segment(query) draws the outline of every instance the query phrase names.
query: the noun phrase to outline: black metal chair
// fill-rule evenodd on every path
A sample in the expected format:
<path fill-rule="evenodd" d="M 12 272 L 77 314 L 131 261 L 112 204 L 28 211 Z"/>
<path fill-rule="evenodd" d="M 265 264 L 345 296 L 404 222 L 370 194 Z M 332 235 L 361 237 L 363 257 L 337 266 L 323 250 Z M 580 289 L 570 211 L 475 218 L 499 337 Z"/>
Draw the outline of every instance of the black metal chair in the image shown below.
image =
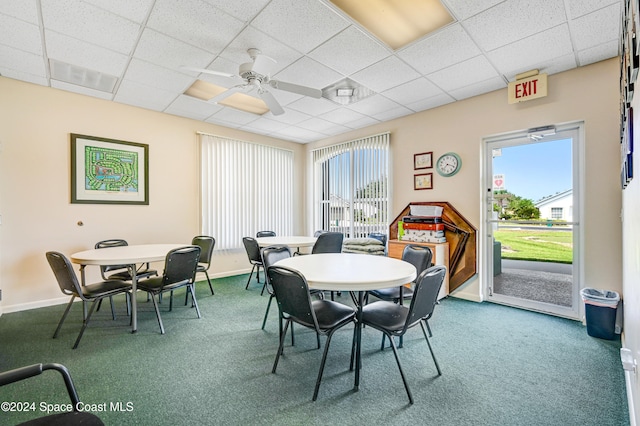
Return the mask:
<path fill-rule="evenodd" d="M 319 235 L 320 235 L 327 232 L 328 231 L 320 230 L 316 230 L 314 233 L 314 237 L 319 237 Z"/>
<path fill-rule="evenodd" d="M 387 248 L 387 236 L 386 234 L 374 232 L 375 233 L 370 233 L 367 238 L 374 238 L 382 242 L 383 245 L 385 249 L 385 254 L 386 256 L 388 251 Z"/>
<path fill-rule="evenodd" d="M 208 270 L 211 264 L 212 255 L 216 242 L 214 238 L 210 236 L 197 236 L 192 239 L 192 245 L 197 246 L 201 248 L 200 258 L 198 264 L 196 272 L 199 273 L 204 273 L 207 279 L 210 290 L 212 295 L 214 295 L 214 290 L 212 286 L 212 283 L 208 274 Z"/>
<path fill-rule="evenodd" d="M 289 248 L 285 246 L 270 246 L 263 249 L 262 252 L 263 264 L 265 269 L 273 265 L 280 260 L 291 257 L 291 252 Z M 265 282 L 267 291 L 270 297 L 269 298 L 261 329 L 264 329 L 265 327 L 272 300 L 275 296 L 274 292 L 269 279 L 269 276 L 265 274 Z M 279 315 L 279 326 L 280 338 L 282 335 L 282 319 Z"/>
<path fill-rule="evenodd" d="M 249 237 L 244 237 L 243 242 L 249 261 L 252 265 L 252 269 L 249 277 L 246 284 L 245 288 L 247 290 L 254 271 L 256 271 L 256 279 L 259 284 L 260 282 L 259 276 L 260 268 L 264 268 L 262 260 L 261 250 L 258 243 L 255 238 Z M 264 283 L 261 293 L 263 293 L 265 288 L 265 284 Z"/>
<path fill-rule="evenodd" d="M 54 333 L 53 338 L 56 338 L 67 316 L 76 297 L 80 298 L 83 302 L 83 325 L 75 342 L 73 349 L 77 348 L 96 306 L 102 299 L 131 291 L 131 285 L 127 282 L 120 280 L 108 280 L 87 285 L 81 286 L 70 262 L 64 255 L 58 252 L 50 251 L 46 253 L 46 257 L 52 269 L 61 290 L 63 294 L 72 296 L 64 312 Z M 92 302 L 88 314 L 86 310 L 86 302 Z M 115 312 L 112 304 L 112 316 L 115 321 Z"/>
<path fill-rule="evenodd" d="M 70 426 L 74 425 L 93 426 L 104 425 L 100 418 L 88 411 L 80 411 L 82 405 L 71 376 L 67 368 L 63 365 L 55 363 L 49 363 L 47 364 L 35 364 L 18 368 L 0 373 L 0 386 L 5 386 L 15 382 L 22 381 L 39 375 L 46 370 L 56 370 L 61 374 L 64 381 L 71 404 L 72 410 L 33 419 L 20 424 L 24 425 Z M 14 393 L 14 400 L 20 401 L 21 397 Z M 15 391 L 19 391 L 22 387 L 18 386 Z"/>
<path fill-rule="evenodd" d="M 265 237 L 272 237 L 276 236 L 276 233 L 273 231 L 260 231 L 256 233 L 256 238 Z"/>
<path fill-rule="evenodd" d="M 324 232 L 319 235 L 312 249 L 312 254 L 327 253 L 341 253 L 344 236 L 341 232 Z"/>
<path fill-rule="evenodd" d="M 113 279 L 127 281 L 131 281 L 132 277 L 128 267 L 131 265 L 109 265 L 105 266 L 100 266 L 101 275 L 103 280 Z M 95 249 L 100 249 L 113 247 L 128 246 L 127 241 L 122 239 L 111 239 L 99 241 L 95 245 Z M 136 277 L 138 280 L 147 278 L 158 275 L 157 270 L 150 269 L 149 262 L 140 266 L 136 271 Z"/>
<path fill-rule="evenodd" d="M 446 271 L 445 266 L 434 266 L 423 271 L 417 279 L 411 303 L 409 307 L 387 301 L 377 301 L 364 306 L 362 310 L 362 326 L 369 326 L 380 331 L 389 338 L 395 357 L 410 403 L 413 404 L 413 397 L 400 362 L 397 349 L 393 337 L 396 336 L 403 337 L 408 329 L 420 324 L 439 376 L 442 373 L 434 353 L 423 321 L 432 317 L 437 301 L 437 297 L 445 277 Z"/>
<path fill-rule="evenodd" d="M 191 294 L 193 307 L 195 307 L 198 318 L 202 318 L 200 313 L 195 294 L 195 277 L 201 250 L 199 246 L 186 246 L 169 251 L 166 257 L 165 264 L 165 269 L 163 275 L 159 277 L 155 277 L 144 280 L 138 283 L 138 289 L 145 291 L 150 295 L 155 309 L 158 322 L 161 330 L 161 334 L 165 334 L 164 328 L 159 309 L 158 302 L 155 296 L 168 291 L 173 291 L 182 287 L 186 287 L 186 291 Z M 170 304 L 169 309 L 171 312 L 173 305 L 173 298 L 170 298 Z"/>
<path fill-rule="evenodd" d="M 279 309 L 279 314 L 285 322 L 278 350 L 272 370 L 275 375 L 278 362 L 283 352 L 284 342 L 289 325 L 294 322 L 316 331 L 316 335 L 326 335 L 327 339 L 320 366 L 312 400 L 316 401 L 320 385 L 328 351 L 333 334 L 342 327 L 350 323 L 355 323 L 355 308 L 336 302 L 325 300 L 312 300 L 306 280 L 299 272 L 289 268 L 275 266 L 271 266 L 266 270 L 273 288 Z M 352 341 L 352 354 L 355 346 L 355 332 Z"/>

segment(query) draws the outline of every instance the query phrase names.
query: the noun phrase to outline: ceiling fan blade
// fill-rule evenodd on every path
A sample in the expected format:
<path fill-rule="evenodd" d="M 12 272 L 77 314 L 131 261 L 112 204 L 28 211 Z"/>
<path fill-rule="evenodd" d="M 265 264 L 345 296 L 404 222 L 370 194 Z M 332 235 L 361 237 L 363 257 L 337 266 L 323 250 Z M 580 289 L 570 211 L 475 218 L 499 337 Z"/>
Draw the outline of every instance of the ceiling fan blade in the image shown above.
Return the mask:
<path fill-rule="evenodd" d="M 273 115 L 280 115 L 284 113 L 284 110 L 275 98 L 271 93 L 265 90 L 261 90 L 258 92 L 261 97 Z"/>
<path fill-rule="evenodd" d="M 268 83 L 270 86 L 276 89 L 290 92 L 318 99 L 322 97 L 322 92 L 321 90 L 295 84 L 283 82 L 276 80 L 270 80 Z"/>
<path fill-rule="evenodd" d="M 252 70 L 257 73 L 266 76 L 270 76 L 275 67 L 277 63 L 275 60 L 267 56 L 259 54 L 255 58 L 253 64 Z"/>
<path fill-rule="evenodd" d="M 220 76 L 231 78 L 239 77 L 237 75 L 233 74 L 216 71 L 207 69 L 199 68 L 192 67 L 182 66 L 181 69 L 187 71 L 191 71 Z"/>
<path fill-rule="evenodd" d="M 245 87 L 246 86 L 240 85 L 238 86 L 234 86 L 208 100 L 210 101 L 207 102 L 213 103 L 217 103 L 238 92 L 244 91 Z"/>

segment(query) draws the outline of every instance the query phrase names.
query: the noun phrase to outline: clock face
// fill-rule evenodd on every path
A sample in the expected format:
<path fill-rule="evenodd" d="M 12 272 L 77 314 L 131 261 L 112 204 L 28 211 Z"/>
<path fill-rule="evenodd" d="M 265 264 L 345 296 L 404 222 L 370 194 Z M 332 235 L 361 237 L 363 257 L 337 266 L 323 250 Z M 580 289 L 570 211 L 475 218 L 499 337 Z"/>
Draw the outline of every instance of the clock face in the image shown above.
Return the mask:
<path fill-rule="evenodd" d="M 439 174 L 443 176 L 452 176 L 458 172 L 461 166 L 461 159 L 456 153 L 451 152 L 441 155 L 438 160 L 437 159 L 436 168 Z"/>

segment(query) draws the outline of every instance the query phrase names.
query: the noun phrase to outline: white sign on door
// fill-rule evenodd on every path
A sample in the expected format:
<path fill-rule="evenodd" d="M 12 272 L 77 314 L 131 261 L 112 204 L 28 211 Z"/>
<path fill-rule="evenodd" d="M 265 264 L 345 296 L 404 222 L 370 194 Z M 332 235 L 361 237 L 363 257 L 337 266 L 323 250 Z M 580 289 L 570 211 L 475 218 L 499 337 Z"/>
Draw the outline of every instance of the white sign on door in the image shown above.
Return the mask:
<path fill-rule="evenodd" d="M 505 188 L 505 176 L 502 174 L 497 174 L 493 176 L 493 189 L 494 191 L 499 190 L 504 190 Z"/>

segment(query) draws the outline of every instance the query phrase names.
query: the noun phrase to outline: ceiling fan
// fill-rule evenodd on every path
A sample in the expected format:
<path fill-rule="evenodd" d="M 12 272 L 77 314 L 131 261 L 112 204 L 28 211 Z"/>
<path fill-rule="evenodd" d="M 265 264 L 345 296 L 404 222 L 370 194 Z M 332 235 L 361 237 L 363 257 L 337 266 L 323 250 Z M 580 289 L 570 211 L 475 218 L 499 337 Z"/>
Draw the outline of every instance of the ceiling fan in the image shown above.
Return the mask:
<path fill-rule="evenodd" d="M 268 89 L 272 88 L 315 98 L 321 98 L 323 94 L 321 90 L 305 86 L 284 82 L 277 80 L 271 79 L 271 74 L 277 62 L 273 59 L 265 55 L 262 55 L 260 50 L 255 48 L 251 48 L 246 50 L 253 61 L 241 64 L 237 75 L 206 69 L 187 67 L 183 67 L 183 69 L 229 78 L 230 88 L 210 99 L 209 102 L 217 103 L 234 94 L 240 92 L 248 93 L 255 91 L 265 103 L 273 115 L 282 115 L 284 111 L 282 107 L 273 95 Z"/>

